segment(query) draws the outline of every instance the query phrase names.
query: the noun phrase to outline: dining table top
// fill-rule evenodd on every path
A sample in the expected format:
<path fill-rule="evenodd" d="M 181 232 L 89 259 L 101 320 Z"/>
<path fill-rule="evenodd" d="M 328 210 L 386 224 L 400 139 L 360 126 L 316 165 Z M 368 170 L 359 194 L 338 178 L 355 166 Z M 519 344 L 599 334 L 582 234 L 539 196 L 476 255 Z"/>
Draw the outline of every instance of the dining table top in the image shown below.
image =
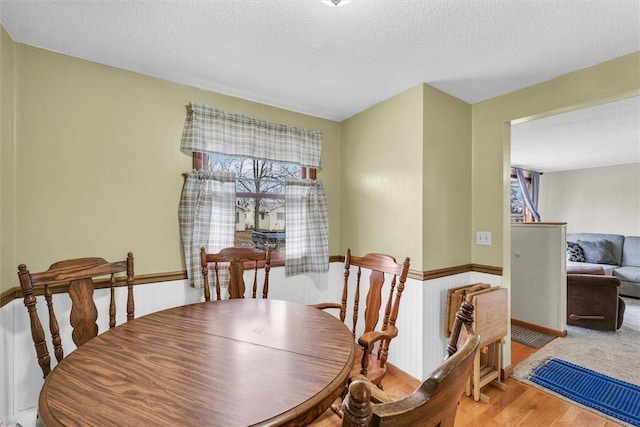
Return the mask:
<path fill-rule="evenodd" d="M 124 323 L 97 336 L 65 357 L 46 378 L 39 399 L 39 420 L 46 426 L 254 426 L 307 425 L 326 410 L 343 391 L 354 361 L 356 350 L 354 336 L 340 320 L 328 313 L 303 304 L 272 299 L 232 299 L 186 305 L 153 313 Z"/>

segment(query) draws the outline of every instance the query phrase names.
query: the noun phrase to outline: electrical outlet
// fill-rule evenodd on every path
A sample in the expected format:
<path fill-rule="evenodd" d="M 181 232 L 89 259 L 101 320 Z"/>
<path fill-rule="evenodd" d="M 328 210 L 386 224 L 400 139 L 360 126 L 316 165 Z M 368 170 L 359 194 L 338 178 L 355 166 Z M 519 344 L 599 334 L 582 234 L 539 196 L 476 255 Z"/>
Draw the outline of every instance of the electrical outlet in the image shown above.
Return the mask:
<path fill-rule="evenodd" d="M 483 231 L 478 231 L 476 234 L 476 243 L 479 245 L 487 245 L 491 246 L 492 242 L 491 232 Z"/>

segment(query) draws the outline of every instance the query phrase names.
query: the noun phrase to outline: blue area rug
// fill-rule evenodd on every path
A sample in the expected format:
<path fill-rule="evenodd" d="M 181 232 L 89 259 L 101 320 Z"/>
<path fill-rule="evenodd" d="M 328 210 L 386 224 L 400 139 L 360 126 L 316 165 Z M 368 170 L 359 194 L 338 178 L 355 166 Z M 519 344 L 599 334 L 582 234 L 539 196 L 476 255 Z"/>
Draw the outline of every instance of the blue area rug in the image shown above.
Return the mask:
<path fill-rule="evenodd" d="M 640 426 L 640 387 L 635 385 L 606 376 L 559 359 L 551 358 L 532 373 L 529 380 L 537 384 L 588 407 L 593 408 L 615 418 L 636 426 Z"/>

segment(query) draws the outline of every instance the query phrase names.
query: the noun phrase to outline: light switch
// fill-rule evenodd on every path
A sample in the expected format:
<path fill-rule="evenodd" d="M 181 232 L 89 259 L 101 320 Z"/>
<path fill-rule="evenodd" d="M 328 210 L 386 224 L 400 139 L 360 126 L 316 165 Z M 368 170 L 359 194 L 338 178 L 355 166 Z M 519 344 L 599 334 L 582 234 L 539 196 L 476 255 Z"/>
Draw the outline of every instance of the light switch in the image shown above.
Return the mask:
<path fill-rule="evenodd" d="M 479 245 L 491 245 L 492 243 L 492 239 L 491 232 L 485 231 L 478 231 L 476 235 L 476 243 Z"/>

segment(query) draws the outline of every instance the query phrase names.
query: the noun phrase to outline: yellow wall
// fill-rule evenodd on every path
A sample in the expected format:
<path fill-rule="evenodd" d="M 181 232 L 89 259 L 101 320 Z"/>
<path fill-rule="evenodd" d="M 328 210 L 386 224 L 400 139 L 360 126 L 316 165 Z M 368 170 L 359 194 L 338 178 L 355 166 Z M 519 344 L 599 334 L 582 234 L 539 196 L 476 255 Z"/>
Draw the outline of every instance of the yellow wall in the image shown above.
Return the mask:
<path fill-rule="evenodd" d="M 393 97 L 342 122 L 341 137 L 341 190 L 340 243 L 342 248 L 350 248 L 354 254 L 361 255 L 371 252 L 389 253 L 401 261 L 409 255 L 412 270 L 421 270 L 422 248 L 422 160 L 423 156 L 422 137 L 422 114 L 423 90 L 421 85 Z"/>
<path fill-rule="evenodd" d="M 0 292 L 8 287 L 17 272 L 14 249 L 15 230 L 14 217 L 14 199 L 15 195 L 14 186 L 15 182 L 14 175 L 15 168 L 14 157 L 15 150 L 14 129 L 14 76 L 13 43 L 4 28 L 0 25 Z"/>
<path fill-rule="evenodd" d="M 473 231 L 484 230 L 492 232 L 494 245 L 490 246 L 472 245 L 472 260 L 477 264 L 496 266 L 504 266 L 504 279 L 509 280 L 510 232 L 508 204 L 502 200 L 508 200 L 510 151 L 510 123 L 514 121 L 537 118 L 631 96 L 640 93 L 640 53 L 636 52 L 558 78 L 473 105 L 472 144 L 472 181 Z"/>
<path fill-rule="evenodd" d="M 423 85 L 424 95 L 423 106 L 424 110 L 423 159 L 422 166 L 424 192 L 422 220 L 423 224 L 423 253 L 422 270 L 431 270 L 469 264 L 471 260 L 471 248 L 469 244 L 469 238 L 471 231 L 471 105 L 427 85 Z"/>
<path fill-rule="evenodd" d="M 338 123 L 164 81 L 15 43 L 16 57 L 16 211 L 15 231 L 17 238 L 9 266 L 2 265 L 1 291 L 17 285 L 16 262 L 24 262 L 33 271 L 47 268 L 53 261 L 77 256 L 100 256 L 113 260 L 123 258 L 130 249 L 135 254 L 137 274 L 167 272 L 184 270 L 177 217 L 177 209 L 183 182 L 181 174 L 191 168 L 191 158 L 178 150 L 188 101 L 210 104 L 230 113 L 242 113 L 262 120 L 323 131 L 323 168 L 319 173 L 329 200 L 330 254 L 339 253 L 339 127 Z M 3 137 L 3 151 L 10 147 Z"/>
<path fill-rule="evenodd" d="M 342 187 L 341 242 L 343 247 L 350 247 L 354 253 L 380 252 L 392 254 L 397 258 L 411 257 L 411 269 L 419 272 L 470 263 L 469 235 L 471 224 L 471 105 L 425 84 L 421 84 L 356 115 L 342 123 L 342 169 Z"/>

